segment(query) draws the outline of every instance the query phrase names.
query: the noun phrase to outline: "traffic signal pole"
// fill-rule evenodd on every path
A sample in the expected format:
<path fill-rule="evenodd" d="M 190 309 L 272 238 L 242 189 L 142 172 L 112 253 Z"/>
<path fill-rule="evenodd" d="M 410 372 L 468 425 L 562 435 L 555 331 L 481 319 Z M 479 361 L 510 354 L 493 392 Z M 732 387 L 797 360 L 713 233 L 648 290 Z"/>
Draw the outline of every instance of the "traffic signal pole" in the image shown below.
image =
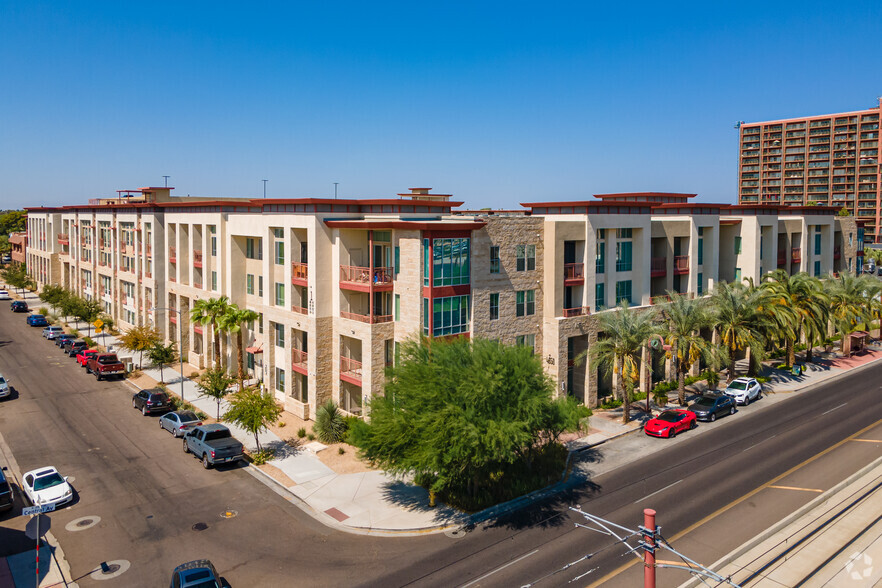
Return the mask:
<path fill-rule="evenodd" d="M 656 588 L 656 570 L 655 553 L 656 545 L 655 541 L 656 531 L 655 519 L 656 511 L 652 509 L 644 509 L 644 524 L 640 530 L 644 533 L 643 537 L 644 565 L 644 588 Z"/>

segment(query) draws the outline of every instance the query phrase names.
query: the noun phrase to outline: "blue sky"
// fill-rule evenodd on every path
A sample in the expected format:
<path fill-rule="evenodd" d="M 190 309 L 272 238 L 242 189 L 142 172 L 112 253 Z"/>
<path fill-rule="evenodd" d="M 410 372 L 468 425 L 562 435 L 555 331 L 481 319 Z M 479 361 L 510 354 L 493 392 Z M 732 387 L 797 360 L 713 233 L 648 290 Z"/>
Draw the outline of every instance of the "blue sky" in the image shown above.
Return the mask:
<path fill-rule="evenodd" d="M 469 207 L 512 208 L 525 201 L 585 199 L 596 193 L 649 190 L 695 192 L 705 201 L 735 202 L 737 137 L 733 123 L 869 108 L 882 92 L 882 65 L 878 49 L 882 31 L 882 2 L 595 3 L 451 2 L 130 2 L 0 0 L 0 208 L 81 203 L 123 189 L 162 184 L 166 174 L 177 195 L 260 197 L 266 177 L 268 197 L 328 197 L 339 183 L 339 197 L 388 197 L 418 185 L 453 194 Z"/>

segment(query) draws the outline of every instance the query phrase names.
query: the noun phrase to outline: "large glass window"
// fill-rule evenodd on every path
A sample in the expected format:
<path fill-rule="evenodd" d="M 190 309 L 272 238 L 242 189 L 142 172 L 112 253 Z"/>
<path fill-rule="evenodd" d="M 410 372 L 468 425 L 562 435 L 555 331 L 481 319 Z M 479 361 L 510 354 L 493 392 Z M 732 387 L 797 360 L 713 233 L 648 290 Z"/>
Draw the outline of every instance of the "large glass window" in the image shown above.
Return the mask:
<path fill-rule="evenodd" d="M 490 273 L 500 273 L 500 267 L 499 246 L 490 246 Z"/>
<path fill-rule="evenodd" d="M 535 352 L 535 334 L 530 334 L 528 335 L 522 335 L 516 336 L 516 346 L 524 346 L 528 347 Z"/>
<path fill-rule="evenodd" d="M 250 295 L 254 294 L 254 274 L 246 274 L 246 293 Z"/>
<path fill-rule="evenodd" d="M 618 305 L 622 300 L 627 301 L 629 305 L 633 305 L 632 296 L 632 284 L 631 280 L 627 280 L 623 281 L 616 282 L 616 304 Z"/>
<path fill-rule="evenodd" d="M 605 242 L 599 240 L 596 245 L 596 261 L 595 274 L 605 274 Z"/>
<path fill-rule="evenodd" d="M 821 262 L 819 261 L 815 261 L 814 264 L 814 273 L 813 275 L 817 277 L 821 275 Z"/>
<path fill-rule="evenodd" d="M 595 284 L 595 311 L 599 311 L 603 309 L 606 305 L 605 282 L 600 282 Z"/>
<path fill-rule="evenodd" d="M 616 241 L 616 271 L 632 271 L 632 241 Z"/>
<path fill-rule="evenodd" d="M 529 316 L 535 314 L 535 290 L 529 290 L 525 291 L 516 291 L 516 316 L 520 317 L 523 316 Z"/>
<path fill-rule="evenodd" d="M 274 243 L 274 250 L 275 254 L 274 257 L 274 261 L 276 265 L 284 265 L 284 241 L 280 240 L 276 240 Z"/>
<path fill-rule="evenodd" d="M 699 296 L 703 295 L 703 273 L 698 273 L 697 276 L 697 295 Z"/>
<path fill-rule="evenodd" d="M 272 323 L 274 330 L 274 342 L 277 347 L 284 347 L 285 343 L 284 330 L 284 325 L 277 323 Z"/>
<path fill-rule="evenodd" d="M 736 236 L 735 238 L 734 236 L 734 252 L 736 255 L 741 253 L 742 249 L 742 239 L 740 236 Z"/>
<path fill-rule="evenodd" d="M 434 239 L 432 244 L 433 254 L 433 287 L 443 286 L 462 285 L 470 283 L 470 257 L 469 246 L 470 240 L 466 238 L 459 238 L 455 239 Z"/>
<path fill-rule="evenodd" d="M 821 236 L 820 229 L 814 234 L 814 252 L 817 256 L 821 254 Z"/>
<path fill-rule="evenodd" d="M 285 386 L 285 370 L 277 367 L 275 368 L 276 376 L 276 385 L 275 389 L 280 392 L 284 392 Z"/>
<path fill-rule="evenodd" d="M 697 243 L 697 261 L 698 265 L 703 265 L 703 237 L 699 236 Z"/>
<path fill-rule="evenodd" d="M 530 271 L 535 270 L 535 263 L 536 249 L 535 245 L 516 245 L 516 271 Z"/>
<path fill-rule="evenodd" d="M 490 307 L 489 309 L 490 313 L 490 320 L 497 320 L 499 317 L 499 293 L 490 293 Z"/>
<path fill-rule="evenodd" d="M 262 259 L 262 254 L 261 239 L 257 238 L 246 238 L 246 258 L 251 259 Z"/>
<path fill-rule="evenodd" d="M 285 285 L 282 283 L 275 283 L 275 305 L 280 306 L 284 306 L 285 302 Z"/>
<path fill-rule="evenodd" d="M 468 332 L 469 327 L 468 323 L 469 313 L 469 296 L 455 296 L 434 299 L 432 311 L 433 315 L 433 337 L 450 335 Z"/>
<path fill-rule="evenodd" d="M 423 239 L 423 286 L 429 286 L 430 265 L 431 261 L 430 256 L 430 252 L 429 239 Z M 427 321 L 423 324 L 428 325 Z"/>
<path fill-rule="evenodd" d="M 262 298 L 264 295 L 264 280 L 262 275 L 258 277 L 258 296 Z"/>

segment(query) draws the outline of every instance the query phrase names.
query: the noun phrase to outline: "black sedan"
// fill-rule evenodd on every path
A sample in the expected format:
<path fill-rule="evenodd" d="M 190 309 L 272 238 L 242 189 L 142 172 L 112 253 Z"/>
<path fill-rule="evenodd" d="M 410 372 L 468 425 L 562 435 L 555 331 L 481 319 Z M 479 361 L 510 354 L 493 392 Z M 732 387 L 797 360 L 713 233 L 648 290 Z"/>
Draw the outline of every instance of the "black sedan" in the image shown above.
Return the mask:
<path fill-rule="evenodd" d="M 728 414 L 734 414 L 736 410 L 735 402 L 732 398 L 725 395 L 704 395 L 688 407 L 689 411 L 693 412 L 698 420 L 714 422 L 718 416 L 724 416 Z"/>
<path fill-rule="evenodd" d="M 150 413 L 157 412 L 165 412 L 171 410 L 171 401 L 169 395 L 165 392 L 159 389 L 148 389 L 146 390 L 141 390 L 133 395 L 132 404 L 133 408 L 140 409 L 144 416 Z"/>
<path fill-rule="evenodd" d="M 29 310 L 28 306 L 25 302 L 21 301 L 13 301 L 11 304 L 11 310 L 14 312 L 28 312 Z"/>
<path fill-rule="evenodd" d="M 63 348 L 68 356 L 69 357 L 76 357 L 77 354 L 84 350 L 88 348 L 88 346 L 86 342 L 82 340 L 74 340 L 68 345 L 66 344 Z"/>

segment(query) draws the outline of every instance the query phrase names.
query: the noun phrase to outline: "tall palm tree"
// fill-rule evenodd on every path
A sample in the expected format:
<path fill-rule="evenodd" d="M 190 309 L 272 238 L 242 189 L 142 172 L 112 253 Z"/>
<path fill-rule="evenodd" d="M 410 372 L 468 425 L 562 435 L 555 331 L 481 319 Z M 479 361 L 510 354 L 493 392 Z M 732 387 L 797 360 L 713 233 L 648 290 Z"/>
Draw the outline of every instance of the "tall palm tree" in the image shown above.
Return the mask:
<path fill-rule="evenodd" d="M 218 318 L 218 328 L 219 330 L 236 336 L 239 389 L 243 389 L 244 375 L 244 358 L 243 343 L 242 324 L 249 323 L 258 320 L 260 315 L 255 311 L 247 309 L 240 309 L 237 305 L 233 304 L 227 308 L 225 313 Z"/>
<path fill-rule="evenodd" d="M 629 308 L 625 300 L 616 310 L 599 314 L 600 330 L 605 336 L 590 347 L 588 351 L 592 364 L 595 362 L 608 373 L 614 372 L 618 377 L 618 384 L 623 402 L 623 423 L 630 422 L 630 399 L 639 376 L 640 359 L 643 351 L 652 336 L 658 334 L 660 329 L 657 323 L 655 310 L 639 312 Z M 586 356 L 584 352 L 576 361 L 581 361 Z"/>
<path fill-rule="evenodd" d="M 678 386 L 678 401 L 681 406 L 685 406 L 685 375 L 701 357 L 709 358 L 714 346 L 700 335 L 700 330 L 713 324 L 712 317 L 704 300 L 691 298 L 669 290 L 670 302 L 662 306 L 662 315 L 667 332 L 664 337 L 666 344 L 671 347 L 671 355 L 676 370 Z"/>
<path fill-rule="evenodd" d="M 844 350 L 845 337 L 855 329 L 858 324 L 870 320 L 871 314 L 866 295 L 873 290 L 873 282 L 865 275 L 856 276 L 848 272 L 840 272 L 838 277 L 829 277 L 825 282 L 825 289 L 829 298 L 830 317 L 835 327 L 842 335 L 842 342 Z"/>
<path fill-rule="evenodd" d="M 819 280 L 802 271 L 792 276 L 780 269 L 765 275 L 762 287 L 768 293 L 771 303 L 768 307 L 769 316 L 780 329 L 781 337 L 784 341 L 786 352 L 786 363 L 788 367 L 795 363 L 795 344 L 809 331 L 813 334 L 823 330 L 826 320 L 826 298 L 821 290 Z M 809 350 L 816 339 L 813 337 L 806 342 Z"/>
<path fill-rule="evenodd" d="M 772 325 L 765 310 L 768 305 L 766 294 L 762 289 L 746 287 L 742 284 L 727 283 L 722 282 L 714 290 L 710 300 L 715 311 L 715 322 L 723 344 L 728 352 L 727 379 L 731 382 L 735 377 L 735 364 L 737 352 L 747 349 L 751 351 L 751 360 L 754 366 L 759 366 L 763 357 L 765 339 L 763 332 Z"/>
<path fill-rule="evenodd" d="M 218 298 L 202 299 L 195 301 L 191 309 L 190 316 L 191 320 L 205 326 L 211 326 L 213 338 L 215 359 L 215 367 L 221 367 L 220 342 L 218 328 L 218 319 L 225 314 L 230 305 L 227 296 L 222 296 Z"/>

